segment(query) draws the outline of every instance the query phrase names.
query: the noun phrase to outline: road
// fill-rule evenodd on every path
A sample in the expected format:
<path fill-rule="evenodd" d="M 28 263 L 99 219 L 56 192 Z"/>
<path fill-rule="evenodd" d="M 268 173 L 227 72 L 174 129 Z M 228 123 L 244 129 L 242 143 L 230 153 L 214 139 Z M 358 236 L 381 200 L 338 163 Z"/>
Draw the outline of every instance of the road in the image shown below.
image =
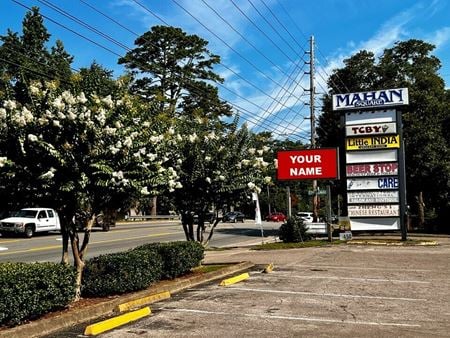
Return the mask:
<path fill-rule="evenodd" d="M 176 221 L 151 221 L 149 222 L 132 222 L 120 223 L 108 232 L 95 229 L 91 234 L 90 243 L 88 249 L 88 258 L 102 254 L 123 251 L 150 242 L 164 242 L 184 240 L 185 238 L 181 224 Z M 39 234 L 30 239 L 18 237 L 0 237 L 0 262 L 10 261 L 15 262 L 59 262 L 61 258 L 62 243 L 60 233 L 52 233 L 43 235 Z M 228 247 L 249 244 L 254 244 L 262 241 L 260 227 L 248 219 L 245 223 L 232 224 L 228 223 L 220 223 L 215 230 L 210 247 Z M 264 222 L 263 227 L 266 241 L 273 239 L 281 223 Z M 80 233 L 80 241 L 84 235 Z M 206 231 L 209 232 L 209 226 Z"/>

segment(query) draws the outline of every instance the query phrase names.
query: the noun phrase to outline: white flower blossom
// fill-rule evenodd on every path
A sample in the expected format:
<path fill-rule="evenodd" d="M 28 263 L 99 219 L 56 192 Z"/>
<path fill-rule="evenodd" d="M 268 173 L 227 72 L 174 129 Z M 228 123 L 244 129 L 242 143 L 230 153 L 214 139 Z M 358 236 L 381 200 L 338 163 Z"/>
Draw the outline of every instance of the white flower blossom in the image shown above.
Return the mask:
<path fill-rule="evenodd" d="M 141 194 L 144 195 L 148 195 L 151 193 L 149 192 L 147 187 L 143 187 L 140 191 Z"/>
<path fill-rule="evenodd" d="M 176 182 L 175 188 L 178 189 L 180 189 L 184 186 L 180 183 L 182 182 Z"/>
<path fill-rule="evenodd" d="M 271 182 L 272 180 L 272 178 L 268 176 L 266 176 L 265 178 L 264 176 L 264 181 L 266 184 Z"/>
<path fill-rule="evenodd" d="M 32 95 L 37 95 L 41 93 L 40 88 L 33 83 L 33 84 L 30 85 L 29 88 Z"/>
<path fill-rule="evenodd" d="M 62 120 L 66 118 L 66 116 L 63 112 L 59 111 L 58 110 L 57 117 L 61 120 Z"/>
<path fill-rule="evenodd" d="M 0 108 L 0 119 L 5 119 L 7 115 L 6 109 L 4 108 Z"/>
<path fill-rule="evenodd" d="M 225 180 L 225 176 L 221 175 L 219 175 L 219 179 L 220 181 L 224 181 Z"/>
<path fill-rule="evenodd" d="M 28 139 L 30 142 L 34 142 L 38 140 L 38 137 L 37 136 L 32 134 L 28 134 Z"/>
<path fill-rule="evenodd" d="M 107 95 L 109 96 L 104 97 L 101 101 L 106 104 L 109 108 L 112 108 L 114 105 L 114 103 L 111 97 L 111 95 Z"/>
<path fill-rule="evenodd" d="M 58 120 L 53 120 L 53 126 L 58 127 L 60 127 L 60 121 Z"/>
<path fill-rule="evenodd" d="M 70 105 L 72 105 L 76 103 L 76 99 L 75 98 L 72 94 L 71 92 L 66 90 L 61 95 L 61 96 L 64 100 L 64 101 Z"/>
<path fill-rule="evenodd" d="M 74 120 L 75 120 L 77 116 L 73 111 L 74 110 L 69 110 L 68 114 L 67 115 L 68 119 L 73 121 Z"/>
<path fill-rule="evenodd" d="M 253 182 L 249 182 L 247 185 L 249 189 L 253 190 L 255 187 L 256 186 Z"/>
<path fill-rule="evenodd" d="M 109 150 L 110 150 L 113 155 L 117 154 L 120 150 L 120 149 L 113 146 L 110 146 Z"/>
<path fill-rule="evenodd" d="M 271 148 L 267 146 L 263 146 L 263 150 L 264 152 L 268 152 L 270 149 Z"/>
<path fill-rule="evenodd" d="M 65 106 L 64 102 L 62 102 L 62 98 L 60 97 L 58 97 L 50 104 L 54 107 L 60 110 L 62 110 L 66 107 Z"/>
<path fill-rule="evenodd" d="M 251 155 L 254 155 L 256 151 L 256 149 L 254 148 L 249 148 L 248 151 Z"/>
<path fill-rule="evenodd" d="M 192 144 L 193 143 L 198 139 L 198 137 L 196 133 L 192 133 L 194 134 L 189 135 L 189 140 Z"/>
<path fill-rule="evenodd" d="M 78 102 L 83 104 L 87 102 L 88 101 L 84 93 L 82 92 L 77 96 L 77 100 Z"/>
<path fill-rule="evenodd" d="M 205 160 L 206 162 L 210 162 L 211 161 L 211 157 L 209 156 L 205 156 Z"/>
<path fill-rule="evenodd" d="M 8 160 L 7 157 L 0 157 L 0 167 L 4 167 Z"/>
<path fill-rule="evenodd" d="M 257 151 L 258 155 L 261 155 L 259 156 L 263 155 L 264 152 L 263 149 L 258 149 Z"/>
<path fill-rule="evenodd" d="M 168 129 L 168 133 L 171 135 L 174 135 L 175 133 L 175 131 L 173 127 L 171 127 Z"/>
<path fill-rule="evenodd" d="M 246 166 L 250 164 L 250 160 L 244 159 L 242 160 L 241 161 L 242 165 Z"/>
<path fill-rule="evenodd" d="M 105 133 L 108 135 L 115 135 L 115 134 L 117 130 L 116 128 L 111 128 L 113 127 L 106 126 L 104 129 Z"/>
<path fill-rule="evenodd" d="M 43 117 L 42 117 L 38 119 L 38 123 L 43 126 L 44 125 L 48 124 L 48 119 Z"/>
<path fill-rule="evenodd" d="M 56 170 L 56 169 L 52 167 L 52 168 L 48 169 L 50 170 L 40 176 L 41 179 L 52 179 L 54 177 L 54 173 Z"/>
<path fill-rule="evenodd" d="M 7 100 L 3 103 L 3 107 L 8 109 L 11 110 L 16 109 L 17 106 L 15 101 L 11 100 Z"/>
<path fill-rule="evenodd" d="M 124 177 L 124 175 L 122 171 L 117 171 L 119 172 L 113 172 L 112 175 L 115 179 L 116 178 L 122 180 Z"/>
<path fill-rule="evenodd" d="M 157 155 L 152 153 L 148 153 L 147 156 L 147 157 L 150 161 L 154 161 L 157 157 Z"/>
<path fill-rule="evenodd" d="M 212 181 L 210 177 L 206 177 L 206 179 L 205 179 L 207 183 L 211 184 L 211 180 Z"/>
<path fill-rule="evenodd" d="M 123 144 L 124 146 L 130 148 L 132 146 L 133 142 L 131 138 L 132 137 L 126 137 Z"/>

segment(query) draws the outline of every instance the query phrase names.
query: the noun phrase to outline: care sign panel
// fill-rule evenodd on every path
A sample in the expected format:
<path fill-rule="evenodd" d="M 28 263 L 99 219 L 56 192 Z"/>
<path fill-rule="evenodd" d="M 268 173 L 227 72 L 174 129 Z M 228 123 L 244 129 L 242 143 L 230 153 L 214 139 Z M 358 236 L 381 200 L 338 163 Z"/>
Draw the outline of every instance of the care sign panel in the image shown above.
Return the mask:
<path fill-rule="evenodd" d="M 350 138 L 346 138 L 346 150 L 366 150 L 375 149 L 396 148 L 400 148 L 399 135 L 383 135 L 379 136 L 362 137 Z"/>
<path fill-rule="evenodd" d="M 399 192 L 394 190 L 395 191 L 373 191 L 351 192 L 347 192 L 347 200 L 349 204 L 354 204 L 387 203 L 399 203 Z"/>
<path fill-rule="evenodd" d="M 351 217 L 391 217 L 395 217 L 399 216 L 399 205 L 392 205 L 387 204 L 383 205 L 348 205 L 348 216 Z"/>
<path fill-rule="evenodd" d="M 396 123 L 392 122 L 386 123 L 371 124 L 359 125 L 349 125 L 345 127 L 346 132 L 346 136 L 365 136 L 369 135 L 392 134 L 396 134 L 397 130 Z"/>
<path fill-rule="evenodd" d="M 337 148 L 319 148 L 317 149 L 313 149 L 293 151 L 281 151 L 277 153 L 278 164 L 277 177 L 281 180 L 321 179 L 334 179 L 338 177 L 338 171 Z"/>
<path fill-rule="evenodd" d="M 399 181 L 398 177 L 390 176 L 392 177 L 385 177 L 363 178 L 357 178 L 347 179 L 347 191 L 358 190 L 390 190 L 399 188 Z"/>
<path fill-rule="evenodd" d="M 381 163 L 354 164 L 348 164 L 346 167 L 346 173 L 347 177 L 356 177 L 373 176 L 398 175 L 398 162 L 383 162 Z"/>

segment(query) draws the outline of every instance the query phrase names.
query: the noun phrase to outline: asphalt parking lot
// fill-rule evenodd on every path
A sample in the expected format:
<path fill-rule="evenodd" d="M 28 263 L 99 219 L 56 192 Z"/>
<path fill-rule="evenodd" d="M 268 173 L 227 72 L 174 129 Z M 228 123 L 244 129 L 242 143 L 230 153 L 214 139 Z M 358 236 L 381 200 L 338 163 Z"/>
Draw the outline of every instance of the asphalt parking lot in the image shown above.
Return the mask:
<path fill-rule="evenodd" d="M 296 336 L 381 337 L 391 336 L 412 337 L 448 337 L 450 332 L 450 242 L 447 238 L 440 238 L 438 247 L 406 247 L 364 246 L 354 245 L 258 252 L 240 248 L 228 251 L 208 252 L 205 263 L 240 261 L 248 260 L 262 265 L 250 272 L 250 279 L 224 288 L 215 283 L 189 289 L 167 300 L 152 305 L 152 315 L 142 320 L 103 334 L 99 337 L 219 337 L 292 337 Z M 261 273 L 263 264 L 274 263 L 273 273 Z"/>

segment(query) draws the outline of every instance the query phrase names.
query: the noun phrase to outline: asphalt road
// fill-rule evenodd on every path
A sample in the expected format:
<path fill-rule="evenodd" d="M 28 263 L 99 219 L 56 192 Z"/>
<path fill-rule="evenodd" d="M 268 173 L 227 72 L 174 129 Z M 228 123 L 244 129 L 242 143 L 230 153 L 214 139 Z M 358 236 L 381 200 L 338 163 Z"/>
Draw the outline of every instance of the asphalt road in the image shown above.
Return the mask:
<path fill-rule="evenodd" d="M 121 223 L 107 232 L 103 232 L 100 228 L 92 231 L 88 250 L 88 258 L 102 254 L 123 251 L 150 242 L 164 242 L 184 240 L 185 236 L 181 224 L 175 221 L 153 221 L 149 222 L 135 222 Z M 30 262 L 43 261 L 57 262 L 61 261 L 61 254 L 62 246 L 60 233 L 51 233 L 49 234 L 36 234 L 33 238 L 29 239 L 18 237 L 0 237 L 0 262 Z M 261 228 L 252 221 L 247 221 L 243 223 L 219 223 L 210 242 L 210 247 L 220 247 L 241 246 L 247 244 L 252 244 L 273 239 L 281 223 L 264 222 L 264 238 L 261 237 Z M 207 226 L 207 235 L 211 229 Z M 80 241 L 84 235 L 80 233 Z"/>

